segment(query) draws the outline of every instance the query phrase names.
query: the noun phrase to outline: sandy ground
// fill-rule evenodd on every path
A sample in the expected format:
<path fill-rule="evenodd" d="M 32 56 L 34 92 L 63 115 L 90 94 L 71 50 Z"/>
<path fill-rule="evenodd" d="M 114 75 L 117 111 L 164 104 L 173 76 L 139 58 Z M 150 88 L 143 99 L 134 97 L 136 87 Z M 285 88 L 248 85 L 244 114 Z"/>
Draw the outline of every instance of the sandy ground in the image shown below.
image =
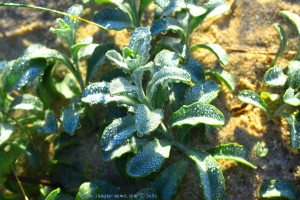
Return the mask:
<path fill-rule="evenodd" d="M 226 118 L 226 125 L 209 137 L 211 144 L 215 144 L 231 142 L 236 142 L 244 145 L 252 151 L 251 161 L 259 168 L 253 170 L 232 162 L 220 162 L 223 168 L 229 199 L 235 200 L 258 199 L 258 188 L 263 181 L 274 178 L 283 179 L 300 186 L 300 165 L 299 152 L 288 147 L 289 139 L 289 134 L 286 123 L 281 119 L 270 121 L 265 114 L 258 109 L 251 106 L 246 106 L 237 99 L 238 92 L 243 89 L 252 89 L 260 92 L 266 89 L 261 82 L 263 75 L 270 65 L 280 42 L 272 24 L 279 23 L 283 25 L 290 39 L 287 54 L 277 61 L 285 68 L 288 60 L 292 58 L 293 52 L 297 46 L 296 31 L 287 20 L 277 14 L 281 10 L 286 10 L 300 14 L 300 5 L 298 0 L 230 0 L 231 11 L 225 16 L 216 20 L 207 21 L 192 35 L 191 44 L 206 43 L 218 43 L 226 49 L 229 55 L 229 64 L 226 68 L 233 76 L 236 81 L 236 89 L 232 92 L 228 91 L 225 87 L 219 98 L 215 101 L 215 105 L 222 110 Z M 2 45 L 0 53 L 0 59 L 12 59 L 17 57 L 29 44 L 38 42 L 46 45 L 51 48 L 62 48 L 62 44 L 53 34 L 49 33 L 49 27 L 54 25 L 56 16 L 36 11 L 28 13 L 22 9 L 6 9 L 0 8 L 0 41 Z M 91 132 L 87 138 L 82 128 L 78 133 L 80 145 L 75 148 L 71 148 L 72 154 L 68 157 L 74 164 L 74 169 L 83 171 L 87 164 L 90 165 L 91 171 L 88 178 L 100 177 L 123 189 L 128 183 L 121 180 L 117 174 L 113 174 L 114 168 L 114 163 L 104 163 L 101 159 L 98 134 Z M 129 35 L 126 31 L 118 32 L 112 31 L 107 33 L 89 25 L 84 25 L 80 30 L 80 35 L 93 35 L 97 41 L 113 41 L 120 46 L 126 45 L 129 41 L 123 37 Z M 191 168 L 184 179 L 184 183 L 180 188 L 180 195 L 177 199 L 201 199 L 201 194 L 199 190 L 197 176 Z M 216 58 L 207 51 L 199 50 L 192 55 L 202 61 L 206 69 L 214 67 Z M 53 3 L 41 1 L 27 1 L 34 4 L 63 10 L 76 1 L 57 1 L 61 3 Z M 255 154 L 254 147 L 259 140 L 269 149 L 268 157 L 260 158 Z M 124 190 L 133 191 L 136 184 L 132 183 L 132 186 Z M 194 139 L 198 139 L 202 136 L 198 134 Z M 91 152 L 85 157 L 87 151 Z"/>

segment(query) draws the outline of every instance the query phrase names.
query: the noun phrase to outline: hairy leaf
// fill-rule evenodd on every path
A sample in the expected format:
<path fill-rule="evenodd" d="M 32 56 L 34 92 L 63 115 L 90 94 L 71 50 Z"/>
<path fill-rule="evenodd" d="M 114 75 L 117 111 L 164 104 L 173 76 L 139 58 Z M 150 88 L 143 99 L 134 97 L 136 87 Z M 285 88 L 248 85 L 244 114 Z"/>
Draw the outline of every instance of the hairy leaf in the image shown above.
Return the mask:
<path fill-rule="evenodd" d="M 273 179 L 271 180 L 265 181 L 261 186 L 259 190 L 259 193 L 262 198 L 276 198 L 280 197 L 281 198 L 285 198 L 290 200 L 294 200 L 298 199 L 299 195 L 299 192 L 296 186 L 292 185 L 292 184 L 285 181 Z"/>
<path fill-rule="evenodd" d="M 190 53 L 188 48 L 187 47 L 182 41 L 180 38 L 167 37 L 163 37 L 163 38 L 159 40 L 156 46 L 156 48 L 167 49 L 169 49 L 175 52 L 182 58 L 185 60 L 189 59 L 188 58 L 189 53 Z"/>
<path fill-rule="evenodd" d="M 168 167 L 163 171 L 160 174 L 153 183 L 152 186 L 157 192 L 160 200 L 170 200 L 175 195 L 178 188 L 181 183 L 183 178 L 185 174 L 189 163 L 188 162 L 183 160 L 179 160 Z"/>
<path fill-rule="evenodd" d="M 77 43 L 71 47 L 72 55 L 73 58 L 79 59 L 78 54 L 80 49 L 89 45 L 93 42 L 93 37 L 89 36 L 85 38 L 81 41 L 82 42 Z"/>
<path fill-rule="evenodd" d="M 136 130 L 135 124 L 135 120 L 134 116 L 130 115 L 127 116 L 122 118 L 115 119 L 111 124 L 106 127 L 101 138 L 101 144 L 104 151 L 109 151 L 121 145 L 126 140 L 131 137 Z"/>
<path fill-rule="evenodd" d="M 43 104 L 38 97 L 29 94 L 25 94 L 21 96 L 17 96 L 14 100 L 10 105 L 10 109 L 23 110 L 30 110 L 39 111 L 43 111 L 44 107 L 43 108 Z"/>
<path fill-rule="evenodd" d="M 0 122 L 0 146 L 6 141 L 7 141 L 13 132 L 14 131 L 14 127 L 11 124 L 2 122 L 1 120 Z"/>
<path fill-rule="evenodd" d="M 198 17 L 205 14 L 207 12 L 206 8 L 202 7 L 203 6 L 198 6 L 191 2 L 187 2 L 187 7 L 188 9 L 190 14 L 194 17 Z"/>
<path fill-rule="evenodd" d="M 249 153 L 247 149 L 243 146 L 238 144 L 231 143 L 233 144 L 225 144 L 217 146 L 206 151 L 215 159 L 218 160 L 233 160 L 240 163 L 244 164 L 249 167 L 254 169 L 258 168 L 251 163 L 250 162 L 248 158 L 249 157 Z"/>
<path fill-rule="evenodd" d="M 279 65 L 275 65 L 275 66 L 269 69 L 268 69 L 263 78 L 263 81 L 267 84 L 271 86 L 284 86 L 286 82 L 287 78 L 287 77 L 283 72 L 283 71 Z"/>
<path fill-rule="evenodd" d="M 268 107 L 264 100 L 256 93 L 250 90 L 243 90 L 242 92 L 241 90 L 238 96 L 239 100 L 243 101 L 244 102 L 255 106 L 261 109 L 269 114 L 270 112 Z"/>
<path fill-rule="evenodd" d="M 151 141 L 142 147 L 136 155 L 128 162 L 127 167 L 127 172 L 129 176 L 136 177 L 142 177 L 146 176 L 150 174 L 156 170 L 159 169 L 165 160 L 165 159 L 169 157 L 169 155 L 171 147 L 168 141 L 155 139 Z"/>
<path fill-rule="evenodd" d="M 190 74 L 192 81 L 193 82 L 195 83 L 204 81 L 205 79 L 204 71 L 201 63 L 195 59 L 191 57 L 189 57 L 187 62 L 181 64 L 181 68 L 185 69 Z"/>
<path fill-rule="evenodd" d="M 157 89 L 160 84 L 165 84 L 172 81 L 174 82 L 178 82 L 189 83 L 191 80 L 190 74 L 185 70 L 180 68 L 172 67 L 164 67 L 154 74 L 152 78 L 147 87 L 147 92 L 146 92 L 149 99 L 152 99 Z"/>
<path fill-rule="evenodd" d="M 216 83 L 214 81 L 208 80 L 207 81 L 195 83 L 197 84 L 188 89 L 185 100 L 185 104 L 191 104 L 195 102 L 208 103 L 210 103 L 217 97 L 221 87 Z"/>
<path fill-rule="evenodd" d="M 223 199 L 223 198 L 225 194 L 225 183 L 224 178 L 222 174 L 221 168 L 218 163 L 214 160 L 214 158 L 205 152 L 204 152 L 197 150 L 190 150 L 186 152 L 187 156 L 195 162 L 196 169 L 198 173 L 200 180 L 200 186 L 203 192 L 204 197 L 206 200 L 210 200 Z"/>
<path fill-rule="evenodd" d="M 211 69 L 213 70 L 209 70 L 205 71 L 205 74 L 216 77 L 219 81 L 223 82 L 228 88 L 228 89 L 233 90 L 234 90 L 235 86 L 235 82 L 233 78 L 230 73 L 224 70 L 220 69 Z"/>
<path fill-rule="evenodd" d="M 80 104 L 76 103 L 73 103 L 68 106 L 63 108 L 61 117 L 62 125 L 63 128 L 67 133 L 72 135 L 75 131 L 77 128 L 79 124 L 80 117 L 84 111 L 84 109 Z"/>
<path fill-rule="evenodd" d="M 193 51 L 196 50 L 200 48 L 203 48 L 208 50 L 215 54 L 219 60 L 223 65 L 227 65 L 228 63 L 228 57 L 226 52 L 220 45 L 216 44 L 198 44 L 194 46 L 190 49 Z"/>
<path fill-rule="evenodd" d="M 296 91 L 292 88 L 288 88 L 285 93 L 283 97 L 283 101 L 287 104 L 294 106 L 299 106 L 300 104 L 300 93 L 299 91 L 296 95 L 295 92 Z"/>
<path fill-rule="evenodd" d="M 185 32 L 182 26 L 179 22 L 179 21 L 173 18 L 169 17 L 166 17 L 159 19 L 154 22 L 151 28 L 151 33 L 152 35 L 156 35 L 167 32 L 168 31 L 179 32 L 183 35 L 185 35 Z"/>
<path fill-rule="evenodd" d="M 107 51 L 106 55 L 107 59 L 109 59 L 110 60 L 120 68 L 122 69 L 126 72 L 130 72 L 130 69 L 122 56 L 122 55 L 115 50 L 111 50 Z"/>
<path fill-rule="evenodd" d="M 130 29 L 134 28 L 134 27 L 130 18 L 129 15 L 120 9 L 112 9 L 108 8 L 98 12 L 94 17 L 93 21 L 98 24 L 111 30 L 115 30 Z"/>
<path fill-rule="evenodd" d="M 289 86 L 295 89 L 299 87 L 300 85 L 300 61 L 296 61 L 292 60 L 294 61 L 290 61 L 288 65 L 288 80 Z"/>
<path fill-rule="evenodd" d="M 179 59 L 176 53 L 173 52 L 168 50 L 163 50 L 156 54 L 154 61 L 154 65 L 159 68 L 168 67 L 178 67 L 179 63 Z"/>
<path fill-rule="evenodd" d="M 109 86 L 109 91 L 111 95 L 120 94 L 124 94 L 128 93 L 137 94 L 137 92 L 138 88 L 130 83 L 131 82 L 122 77 L 119 77 L 112 80 Z"/>
<path fill-rule="evenodd" d="M 205 104 L 198 102 L 193 103 L 187 106 L 186 105 L 182 106 L 179 110 L 172 114 L 169 124 L 173 127 L 176 126 L 181 126 L 187 124 L 195 126 L 196 125 L 202 123 L 215 126 L 224 125 L 225 121 L 224 114 L 215 107 L 209 104 Z"/>
<path fill-rule="evenodd" d="M 159 126 L 162 121 L 163 117 L 163 114 L 161 109 L 157 109 L 153 111 L 150 111 L 148 107 L 143 104 L 139 104 L 137 105 L 135 121 L 137 131 L 139 136 L 143 136 L 152 132 Z"/>
<path fill-rule="evenodd" d="M 208 11 L 208 15 L 205 17 L 213 17 L 221 15 L 228 11 L 229 11 L 230 7 L 226 2 L 226 0 L 209 0 L 208 2 L 204 4 L 205 7 Z"/>
<path fill-rule="evenodd" d="M 298 117 L 295 117 L 300 114 L 298 113 L 297 113 L 294 115 L 289 114 L 285 113 L 282 113 L 282 115 L 285 119 L 287 122 L 289 126 L 290 136 L 290 145 L 294 148 L 300 148 L 300 123 Z"/>

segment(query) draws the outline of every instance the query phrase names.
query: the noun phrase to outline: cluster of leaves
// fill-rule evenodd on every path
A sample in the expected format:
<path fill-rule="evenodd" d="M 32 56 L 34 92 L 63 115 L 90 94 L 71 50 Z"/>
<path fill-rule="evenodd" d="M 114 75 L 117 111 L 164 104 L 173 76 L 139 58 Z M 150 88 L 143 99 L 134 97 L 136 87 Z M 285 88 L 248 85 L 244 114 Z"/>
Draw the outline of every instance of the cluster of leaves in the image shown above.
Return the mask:
<path fill-rule="evenodd" d="M 292 60 L 290 60 L 287 67 L 283 68 L 277 63 L 278 57 L 285 53 L 284 52 L 288 43 L 288 39 L 284 29 L 280 24 L 275 24 L 275 28 L 279 35 L 280 39 L 280 45 L 271 67 L 265 72 L 263 79 L 263 83 L 267 85 L 269 90 L 267 91 L 263 91 L 259 96 L 255 91 L 247 90 L 240 91 L 238 98 L 244 102 L 255 106 L 263 110 L 271 120 L 280 116 L 284 118 L 289 125 L 290 135 L 290 146 L 296 149 L 300 149 L 300 115 L 299 111 L 300 99 L 300 55 L 300 41 L 295 56 Z M 262 185 L 260 193 L 262 197 L 270 198 L 271 197 L 285 197 L 289 199 L 296 199 L 299 192 L 290 184 L 280 180 L 271 180 L 266 182 Z M 280 14 L 292 22 L 295 26 L 300 40 L 300 18 L 297 14 L 286 11 L 281 11 Z M 277 93 L 281 91 L 283 93 Z M 276 108 L 278 109 L 271 109 Z"/>

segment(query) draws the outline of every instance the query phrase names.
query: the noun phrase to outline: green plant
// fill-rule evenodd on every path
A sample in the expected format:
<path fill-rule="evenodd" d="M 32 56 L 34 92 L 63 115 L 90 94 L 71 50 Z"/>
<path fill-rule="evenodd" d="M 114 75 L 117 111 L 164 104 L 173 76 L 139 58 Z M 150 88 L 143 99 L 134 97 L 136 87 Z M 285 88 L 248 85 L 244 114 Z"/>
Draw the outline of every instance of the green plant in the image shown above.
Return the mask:
<path fill-rule="evenodd" d="M 300 139 L 299 112 L 298 108 L 300 104 L 300 94 L 299 90 L 300 84 L 300 50 L 299 45 L 295 56 L 293 60 L 289 61 L 288 66 L 284 69 L 281 68 L 280 65 L 276 64 L 278 57 L 283 54 L 287 46 L 287 38 L 286 34 L 284 30 L 280 25 L 276 24 L 275 27 L 276 31 L 279 33 L 280 39 L 280 46 L 278 50 L 275 58 L 272 65 L 266 72 L 263 78 L 263 83 L 270 87 L 269 91 L 263 91 L 259 96 L 256 92 L 249 90 L 244 90 L 239 93 L 238 98 L 242 101 L 253 105 L 260 108 L 267 113 L 268 117 L 271 119 L 281 116 L 286 120 L 289 125 L 290 133 L 290 145 L 294 148 L 300 148 Z M 295 25 L 297 29 L 298 35 L 300 35 L 300 17 L 293 13 L 286 11 L 281 11 L 280 14 L 288 19 Z M 276 89 L 276 93 L 271 90 L 272 88 Z M 283 93 L 279 94 L 278 91 L 282 91 L 283 88 Z M 279 108 L 275 110 L 273 108 Z"/>
<path fill-rule="evenodd" d="M 206 199 L 224 199 L 225 191 L 224 179 L 219 165 L 215 160 L 222 159 L 231 159 L 242 163 L 252 168 L 257 168 L 247 160 L 247 152 L 244 147 L 236 144 L 223 144 L 208 150 L 193 148 L 187 138 L 190 128 L 200 124 L 211 126 L 217 126 L 224 125 L 225 121 L 223 114 L 214 106 L 210 104 L 218 95 L 221 86 L 211 80 L 206 80 L 204 73 L 199 73 L 198 69 L 203 71 L 201 66 L 193 65 L 186 68 L 186 63 L 180 63 L 176 53 L 168 50 L 163 50 L 156 54 L 153 61 L 148 62 L 150 48 L 151 34 L 148 28 L 138 28 L 133 32 L 129 45 L 123 49 L 122 55 L 115 50 L 111 50 L 106 53 L 107 58 L 124 71 L 124 76 L 115 78 L 110 81 L 95 82 L 86 87 L 82 94 L 82 102 L 94 104 L 100 103 L 106 105 L 112 102 L 119 106 L 127 108 L 128 112 L 126 116 L 113 120 L 111 124 L 106 127 L 101 138 L 101 143 L 106 160 L 117 158 L 129 152 L 135 153 L 126 164 L 126 171 L 129 176 L 136 178 L 148 176 L 159 169 L 170 155 L 178 151 L 194 162 L 200 178 L 201 188 Z M 177 162 L 164 169 L 151 185 L 151 187 L 143 190 L 147 191 L 156 191 L 160 199 L 171 199 L 182 179 L 189 164 L 186 159 L 179 159 Z M 183 97 L 175 95 L 172 90 L 175 86 L 181 89 Z M 194 87 L 184 87 L 189 84 Z"/>

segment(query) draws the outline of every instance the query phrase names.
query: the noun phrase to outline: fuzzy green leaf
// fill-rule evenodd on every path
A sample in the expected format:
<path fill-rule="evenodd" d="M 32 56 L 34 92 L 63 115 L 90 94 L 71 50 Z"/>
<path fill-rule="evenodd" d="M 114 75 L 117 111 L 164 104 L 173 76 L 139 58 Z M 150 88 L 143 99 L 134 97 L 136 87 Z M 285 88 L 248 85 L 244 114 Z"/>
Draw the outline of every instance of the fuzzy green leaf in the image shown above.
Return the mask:
<path fill-rule="evenodd" d="M 186 45 L 182 42 L 180 38 L 168 37 L 163 37 L 163 38 L 159 40 L 156 46 L 156 48 L 163 49 L 169 49 L 175 52 L 181 57 L 185 60 L 187 60 L 189 53 L 190 53 L 189 50 Z"/>
<path fill-rule="evenodd" d="M 205 74 L 201 63 L 193 58 L 191 57 L 189 57 L 187 62 L 182 64 L 181 65 L 180 67 L 186 70 L 190 74 L 192 81 L 193 82 L 195 83 L 204 81 L 205 79 Z"/>
<path fill-rule="evenodd" d="M 105 181 L 101 180 L 95 180 L 92 182 L 86 182 L 80 185 L 78 192 L 76 196 L 75 200 L 87 200 L 102 199 L 101 196 L 102 195 L 112 195 L 112 197 L 111 198 L 105 197 L 105 199 L 109 199 L 111 200 L 115 199 L 114 196 L 114 194 L 118 194 L 118 189 L 109 183 Z"/>
<path fill-rule="evenodd" d="M 243 101 L 244 102 L 255 106 L 261 109 L 269 114 L 270 112 L 268 107 L 264 100 L 256 93 L 250 90 L 243 90 L 242 92 L 241 90 L 238 96 L 239 100 Z"/>
<path fill-rule="evenodd" d="M 107 59 L 109 59 L 110 60 L 120 68 L 124 70 L 126 72 L 130 72 L 130 68 L 128 67 L 127 63 L 125 63 L 124 59 L 120 53 L 119 53 L 115 50 L 111 50 L 107 51 L 106 55 Z"/>
<path fill-rule="evenodd" d="M 39 111 L 43 111 L 43 104 L 39 99 L 38 97 L 29 94 L 25 94 L 21 96 L 17 96 L 14 100 L 10 105 L 10 109 L 23 110 L 30 110 Z"/>
<path fill-rule="evenodd" d="M 156 35 L 167 32 L 168 31 L 179 32 L 183 35 L 185 35 L 185 32 L 178 20 L 175 19 L 170 17 L 164 17 L 164 18 L 156 20 L 153 24 L 151 28 L 151 33 L 152 35 Z"/>
<path fill-rule="evenodd" d="M 283 55 L 284 52 L 288 44 L 288 39 L 285 31 L 282 26 L 278 25 L 280 24 L 275 24 L 274 27 L 278 34 L 280 39 L 280 45 L 278 50 L 276 54 L 276 56 L 273 62 L 273 64 L 275 64 L 279 56 Z"/>
<path fill-rule="evenodd" d="M 296 91 L 292 88 L 288 88 L 285 93 L 283 97 L 283 101 L 287 104 L 294 106 L 299 106 L 300 104 L 300 93 L 299 91 L 296 95 L 295 92 Z"/>
<path fill-rule="evenodd" d="M 285 119 L 287 122 L 289 126 L 290 136 L 290 145 L 294 148 L 300 148 L 300 123 L 298 117 L 295 117 L 300 114 L 298 113 L 297 113 L 294 115 L 289 114 L 285 113 L 282 113 L 282 115 Z"/>
<path fill-rule="evenodd" d="M 205 104 L 198 102 L 193 103 L 187 106 L 186 105 L 182 106 L 179 110 L 172 114 L 169 124 L 173 127 L 175 126 L 179 126 L 187 124 L 195 126 L 196 125 L 202 123 L 209 125 L 217 126 L 224 125 L 225 121 L 224 114 L 215 107 L 209 104 Z"/>
<path fill-rule="evenodd" d="M 233 144 L 225 144 L 217 146 L 206 151 L 215 159 L 218 160 L 233 160 L 240 163 L 244 164 L 249 167 L 254 169 L 258 168 L 248 161 L 249 153 L 247 149 L 244 146 L 232 143 Z"/>
<path fill-rule="evenodd" d="M 111 30 L 112 30 L 133 29 L 134 27 L 130 18 L 128 14 L 120 9 L 112 9 L 108 8 L 98 12 L 94 17 L 93 21 L 98 24 Z"/>
<path fill-rule="evenodd" d="M 263 198 L 285 198 L 290 200 L 294 200 L 298 199 L 299 195 L 299 192 L 296 186 L 295 186 L 290 183 L 280 180 L 273 179 L 271 180 L 265 181 L 261 186 L 259 190 L 259 195 Z"/>
<path fill-rule="evenodd" d="M 226 12 L 230 10 L 230 6 L 226 3 L 226 0 L 209 0 L 208 2 L 204 4 L 205 7 L 208 11 L 208 13 L 206 17 L 208 17 L 208 18 L 222 15 Z"/>
<path fill-rule="evenodd" d="M 200 180 L 200 186 L 203 192 L 203 193 L 205 200 L 215 200 L 219 199 L 222 200 L 225 195 L 225 183 L 221 168 L 214 158 L 205 152 L 204 152 L 197 150 L 190 150 L 186 152 L 187 156 L 195 162 L 196 169 L 198 173 Z"/>
<path fill-rule="evenodd" d="M 75 103 L 73 103 L 63 108 L 61 117 L 62 125 L 63 128 L 67 133 L 73 135 L 78 126 L 80 118 L 84 111 L 84 107 L 82 107 L 82 105 Z"/>
<path fill-rule="evenodd" d="M 109 151 L 121 145 L 126 140 L 131 137 L 136 130 L 135 123 L 135 119 L 132 115 L 128 115 L 128 116 L 121 118 L 115 119 L 111 124 L 106 127 L 101 138 L 101 144 L 104 151 Z"/>
<path fill-rule="evenodd" d="M 54 114 L 53 111 L 49 110 L 46 110 L 45 115 L 45 117 L 43 121 L 42 120 L 36 121 L 34 123 L 34 127 L 38 133 L 44 134 L 47 135 L 51 134 L 57 131 L 57 122 Z"/>
<path fill-rule="evenodd" d="M 210 51 L 216 55 L 219 60 L 223 65 L 227 65 L 228 63 L 228 57 L 226 52 L 220 45 L 216 44 L 198 44 L 194 46 L 190 49 L 193 51 L 196 50 L 200 48 L 206 49 Z"/>
<path fill-rule="evenodd" d="M 6 141 L 7 141 L 13 132 L 14 131 L 14 127 L 11 124 L 2 122 L 0 120 L 0 146 Z"/>
<path fill-rule="evenodd" d="M 235 86 L 235 82 L 233 78 L 230 73 L 224 70 L 220 69 L 211 69 L 213 70 L 209 70 L 205 71 L 205 74 L 208 75 L 212 76 L 216 78 L 220 81 L 224 83 L 227 87 L 228 89 L 233 90 L 234 90 Z"/>
<path fill-rule="evenodd" d="M 119 77 L 112 80 L 109 86 L 109 91 L 111 95 L 120 94 L 124 94 L 128 93 L 137 94 L 137 92 L 138 88 L 130 83 L 131 82 L 122 77 Z"/>
<path fill-rule="evenodd" d="M 289 86 L 295 89 L 299 87 L 300 85 L 300 61 L 290 61 L 288 65 L 288 80 Z"/>
<path fill-rule="evenodd" d="M 287 77 L 283 72 L 283 71 L 279 65 L 275 65 L 275 66 L 269 69 L 268 69 L 263 78 L 264 83 L 265 83 L 271 86 L 284 86 L 286 82 L 287 78 Z"/>
<path fill-rule="evenodd" d="M 143 104 L 138 104 L 136 111 L 136 115 L 135 120 L 136 127 L 139 136 L 143 136 L 152 132 L 159 126 L 162 121 L 163 117 L 163 114 L 161 109 L 157 109 L 153 111 L 150 111 L 148 107 Z"/>
<path fill-rule="evenodd" d="M 178 188 L 181 183 L 183 178 L 185 174 L 189 163 L 188 162 L 183 160 L 179 160 L 168 167 L 163 171 L 160 174 L 153 183 L 152 186 L 157 192 L 160 200 L 171 200 L 174 195 L 175 195 Z"/>
<path fill-rule="evenodd" d="M 155 67 L 161 68 L 164 67 L 178 67 L 179 63 L 179 58 L 176 53 L 173 52 L 168 50 L 163 50 L 158 53 L 157 53 L 155 57 L 154 62 Z"/>
<path fill-rule="evenodd" d="M 195 102 L 207 103 L 211 103 L 218 95 L 221 87 L 216 83 L 214 81 L 209 80 L 202 82 L 198 82 L 197 84 L 192 87 L 188 89 L 188 91 L 186 95 L 185 104 L 191 104 Z"/>
<path fill-rule="evenodd" d="M 154 73 L 154 74 L 152 78 L 147 87 L 147 91 L 146 92 L 149 99 L 152 99 L 159 85 L 164 84 L 165 84 L 172 81 L 175 82 L 179 82 L 188 83 L 191 81 L 191 77 L 189 73 L 185 70 L 180 68 L 172 67 L 165 67 Z"/>
<path fill-rule="evenodd" d="M 63 200 L 61 199 L 66 200 L 73 200 L 74 198 L 72 196 L 65 194 L 61 192 L 60 188 L 58 188 L 54 190 L 46 197 L 46 200 Z"/>
<path fill-rule="evenodd" d="M 127 167 L 127 172 L 129 176 L 134 177 L 142 177 L 146 176 L 150 174 L 161 167 L 161 166 L 167 157 L 168 159 L 171 148 L 171 146 L 168 141 L 156 139 L 152 141 L 143 146 L 133 158 L 128 162 Z"/>
<path fill-rule="evenodd" d="M 194 17 L 198 17 L 205 14 L 207 11 L 207 9 L 201 6 L 195 5 L 194 3 L 188 2 L 187 3 L 187 7 L 188 9 L 190 14 Z"/>
<path fill-rule="evenodd" d="M 85 38 L 81 41 L 82 42 L 77 43 L 71 47 L 72 55 L 73 58 L 77 58 L 78 60 L 78 54 L 80 49 L 89 45 L 93 42 L 93 37 L 89 36 Z"/>

